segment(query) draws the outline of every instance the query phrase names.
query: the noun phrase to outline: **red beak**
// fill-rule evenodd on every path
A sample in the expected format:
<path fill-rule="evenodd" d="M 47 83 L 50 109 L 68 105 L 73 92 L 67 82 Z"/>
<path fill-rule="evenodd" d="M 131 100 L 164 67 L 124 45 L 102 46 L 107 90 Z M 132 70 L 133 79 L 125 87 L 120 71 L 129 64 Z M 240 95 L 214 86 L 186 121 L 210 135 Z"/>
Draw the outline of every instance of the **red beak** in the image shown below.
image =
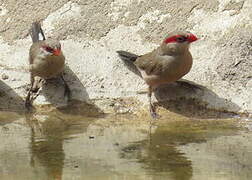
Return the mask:
<path fill-rule="evenodd" d="M 199 39 L 194 35 L 195 34 L 189 33 L 188 36 L 188 41 L 191 43 Z"/>
<path fill-rule="evenodd" d="M 59 49 L 57 49 L 53 51 L 53 53 L 55 56 L 59 56 L 61 54 L 61 50 Z"/>

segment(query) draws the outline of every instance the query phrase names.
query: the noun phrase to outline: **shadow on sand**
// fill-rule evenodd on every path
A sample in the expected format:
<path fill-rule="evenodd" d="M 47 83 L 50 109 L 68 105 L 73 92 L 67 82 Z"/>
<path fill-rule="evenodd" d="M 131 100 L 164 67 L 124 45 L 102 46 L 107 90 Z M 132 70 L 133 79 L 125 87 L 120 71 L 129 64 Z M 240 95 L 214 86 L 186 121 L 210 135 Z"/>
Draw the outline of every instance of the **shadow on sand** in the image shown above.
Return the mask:
<path fill-rule="evenodd" d="M 2 81 L 0 81 L 0 111 L 4 111 L 13 112 L 21 113 L 25 112 L 24 102 L 23 98 L 16 93 L 12 88 Z"/>
<path fill-rule="evenodd" d="M 188 80 L 179 80 L 177 82 L 162 86 L 157 89 L 154 94 L 158 102 L 157 104 L 162 107 L 170 111 L 183 115 L 187 117 L 196 118 L 201 118 L 205 119 L 210 118 L 227 118 L 236 114 L 234 113 L 225 111 L 224 109 L 231 109 L 235 112 L 237 112 L 241 109 L 238 105 L 218 96 L 218 95 L 211 90 L 205 87 Z M 219 110 L 209 108 L 207 101 L 211 101 L 211 105 L 217 106 Z"/>
<path fill-rule="evenodd" d="M 43 86 L 41 93 L 45 98 L 46 100 L 60 111 L 69 114 L 89 116 L 95 116 L 103 114 L 103 111 L 100 109 L 90 101 L 88 93 L 87 93 L 85 88 L 80 80 L 76 74 L 67 66 L 65 68 L 64 77 L 71 91 L 70 100 L 67 99 L 67 97 L 64 97 L 64 86 L 62 80 L 59 78 L 51 79 L 46 82 Z"/>

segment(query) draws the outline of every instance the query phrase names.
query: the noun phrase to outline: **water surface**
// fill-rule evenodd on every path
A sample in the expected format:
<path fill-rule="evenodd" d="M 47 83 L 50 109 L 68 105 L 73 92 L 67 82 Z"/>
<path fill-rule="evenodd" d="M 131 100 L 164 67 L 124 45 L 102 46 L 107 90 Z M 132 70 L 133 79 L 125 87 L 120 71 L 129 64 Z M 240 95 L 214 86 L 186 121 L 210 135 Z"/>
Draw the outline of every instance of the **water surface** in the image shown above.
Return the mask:
<path fill-rule="evenodd" d="M 179 116 L 169 116 L 155 122 L 150 126 L 150 119 L 141 119 L 125 115 L 120 116 L 87 117 L 79 115 L 71 115 L 58 112 L 40 115 L 28 115 L 4 112 L 0 112 L 0 180 L 7 180 L 44 180 L 55 179 L 76 180 L 80 179 L 113 180 L 144 180 L 155 179 L 182 180 L 215 179 L 240 180 L 252 178 L 252 133 L 241 124 L 241 120 L 233 119 L 196 119 Z"/>

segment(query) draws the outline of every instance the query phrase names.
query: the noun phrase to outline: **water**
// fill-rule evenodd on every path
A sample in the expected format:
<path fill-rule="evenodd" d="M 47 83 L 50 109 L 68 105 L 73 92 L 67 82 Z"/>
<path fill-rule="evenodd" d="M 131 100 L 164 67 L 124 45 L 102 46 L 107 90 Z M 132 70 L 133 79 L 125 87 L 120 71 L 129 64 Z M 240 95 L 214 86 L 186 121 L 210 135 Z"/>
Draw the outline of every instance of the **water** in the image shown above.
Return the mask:
<path fill-rule="evenodd" d="M 178 115 L 171 115 L 154 122 L 150 128 L 150 119 L 139 119 L 125 115 L 115 116 L 86 117 L 82 115 L 71 115 L 58 112 L 47 114 L 37 114 L 30 116 L 16 113 L 0 112 L 0 180 L 47 180 L 54 179 L 77 180 L 81 179 L 110 180 L 163 180 L 191 180 L 212 179 L 243 180 L 252 178 L 252 133 L 241 125 L 241 120 L 233 119 L 198 119 L 188 118 Z"/>

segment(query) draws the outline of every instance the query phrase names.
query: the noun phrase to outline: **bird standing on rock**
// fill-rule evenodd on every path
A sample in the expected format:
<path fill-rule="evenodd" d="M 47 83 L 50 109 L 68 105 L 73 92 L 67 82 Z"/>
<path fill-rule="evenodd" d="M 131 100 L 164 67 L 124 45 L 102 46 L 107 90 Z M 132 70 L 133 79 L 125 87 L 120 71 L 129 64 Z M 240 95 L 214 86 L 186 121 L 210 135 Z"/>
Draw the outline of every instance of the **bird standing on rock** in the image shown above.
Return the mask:
<path fill-rule="evenodd" d="M 30 30 L 30 34 L 33 42 L 32 46 L 30 47 L 29 56 L 29 62 L 30 64 L 29 69 L 31 77 L 30 76 L 31 82 L 31 86 L 27 95 L 25 103 L 26 107 L 30 107 L 32 100 L 34 100 L 34 94 L 38 92 L 45 80 L 53 78 L 60 76 L 64 84 L 65 90 L 64 95 L 70 96 L 70 90 L 68 86 L 63 77 L 63 72 L 65 64 L 65 58 L 61 50 L 61 45 L 59 41 L 54 39 L 45 39 L 43 31 L 39 22 L 34 22 Z M 39 40 L 40 36 L 42 36 L 42 40 Z"/>
<path fill-rule="evenodd" d="M 187 32 L 171 32 L 165 39 L 159 47 L 151 52 L 140 56 L 124 51 L 117 51 L 118 55 L 123 61 L 132 63 L 136 66 L 140 73 L 142 77 L 149 86 L 148 91 L 149 102 L 150 108 L 151 117 L 156 118 L 157 114 L 151 100 L 152 92 L 154 90 L 160 85 L 177 81 L 189 72 L 192 66 L 192 56 L 189 50 L 189 45 L 198 39 L 194 34 Z"/>

